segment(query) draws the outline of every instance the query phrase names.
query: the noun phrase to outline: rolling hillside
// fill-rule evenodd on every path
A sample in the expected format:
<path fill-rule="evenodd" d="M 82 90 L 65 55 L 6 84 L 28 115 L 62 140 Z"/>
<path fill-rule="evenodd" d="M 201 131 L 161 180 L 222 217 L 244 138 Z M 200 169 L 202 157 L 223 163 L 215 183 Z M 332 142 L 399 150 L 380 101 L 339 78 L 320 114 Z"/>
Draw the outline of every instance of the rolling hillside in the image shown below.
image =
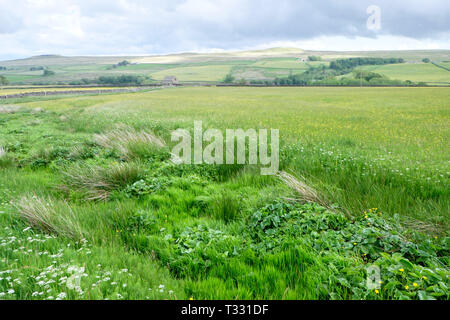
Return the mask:
<path fill-rule="evenodd" d="M 265 50 L 211 53 L 186 53 L 152 56 L 124 56 L 67 57 L 56 55 L 48 55 L 36 56 L 24 59 L 5 61 L 0 61 L 0 74 L 6 77 L 10 84 L 22 85 L 41 84 L 77 84 L 81 81 L 94 81 L 102 76 L 111 76 L 130 75 L 142 77 L 147 84 L 161 81 L 167 75 L 177 76 L 181 82 L 200 82 L 217 83 L 222 81 L 227 74 L 231 74 L 236 80 L 272 80 L 278 77 L 286 77 L 290 74 L 298 74 L 318 65 L 328 65 L 331 60 L 355 57 L 403 58 L 406 63 L 400 65 L 364 66 L 364 70 L 376 72 L 395 80 L 408 80 L 433 84 L 450 84 L 450 72 L 431 64 L 422 63 L 422 59 L 428 58 L 433 62 L 445 67 L 449 65 L 450 57 L 450 51 L 446 50 L 418 51 L 388 51 L 354 52 L 310 51 L 293 48 L 273 48 Z M 321 56 L 322 61 L 308 62 L 308 56 Z M 129 65 L 114 67 L 112 66 L 122 61 L 128 61 Z M 44 69 L 50 70 L 53 74 L 43 76 Z"/>

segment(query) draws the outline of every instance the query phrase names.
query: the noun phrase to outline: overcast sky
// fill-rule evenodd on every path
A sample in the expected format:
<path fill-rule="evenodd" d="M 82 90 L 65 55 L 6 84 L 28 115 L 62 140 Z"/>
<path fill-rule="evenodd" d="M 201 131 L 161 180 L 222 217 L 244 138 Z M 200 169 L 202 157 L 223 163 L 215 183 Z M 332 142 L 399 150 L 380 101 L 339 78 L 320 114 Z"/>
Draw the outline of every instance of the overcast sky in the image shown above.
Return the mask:
<path fill-rule="evenodd" d="M 299 0 L 84 0 L 0 0 L 0 60 L 19 58 L 42 54 L 83 55 L 141 55 L 192 51 L 205 52 L 224 50 L 257 49 L 278 46 L 287 46 L 313 50 L 450 49 L 450 0 L 317 0 L 313 1 Z"/>

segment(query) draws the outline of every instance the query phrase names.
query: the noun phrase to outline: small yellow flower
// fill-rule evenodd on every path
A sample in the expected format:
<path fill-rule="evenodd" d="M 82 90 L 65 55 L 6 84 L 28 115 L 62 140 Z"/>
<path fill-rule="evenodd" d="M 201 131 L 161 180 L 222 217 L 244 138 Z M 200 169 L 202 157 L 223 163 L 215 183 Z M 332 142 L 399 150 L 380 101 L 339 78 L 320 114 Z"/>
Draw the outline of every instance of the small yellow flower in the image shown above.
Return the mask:
<path fill-rule="evenodd" d="M 409 288 L 408 284 L 407 286 L 406 284 L 405 289 L 408 290 Z"/>
<path fill-rule="evenodd" d="M 421 277 L 425 280 L 427 280 L 427 277 L 425 276 Z"/>
<path fill-rule="evenodd" d="M 352 244 L 356 246 L 358 244 L 355 242 Z"/>
<path fill-rule="evenodd" d="M 401 272 L 404 272 L 404 269 L 402 268 L 398 270 Z"/>
<path fill-rule="evenodd" d="M 376 289 L 375 292 L 377 294 L 379 294 L 379 290 Z"/>
<path fill-rule="evenodd" d="M 189 300 L 194 300 L 193 297 L 190 297 Z"/>
<path fill-rule="evenodd" d="M 379 284 L 382 284 L 383 282 L 384 281 L 379 281 Z"/>
<path fill-rule="evenodd" d="M 413 283 L 413 286 L 416 287 L 419 285 L 417 283 Z"/>

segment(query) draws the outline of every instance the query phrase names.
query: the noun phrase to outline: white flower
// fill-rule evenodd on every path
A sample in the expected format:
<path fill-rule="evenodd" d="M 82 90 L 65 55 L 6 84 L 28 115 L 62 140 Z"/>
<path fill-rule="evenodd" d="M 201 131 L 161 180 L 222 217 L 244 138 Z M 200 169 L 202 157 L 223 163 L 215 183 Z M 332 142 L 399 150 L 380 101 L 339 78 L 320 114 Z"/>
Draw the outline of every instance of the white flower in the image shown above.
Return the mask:
<path fill-rule="evenodd" d="M 14 289 L 10 289 L 6 292 L 9 294 L 14 294 L 15 292 L 15 290 Z"/>
<path fill-rule="evenodd" d="M 59 295 L 58 293 L 57 300 L 61 300 L 66 298 L 67 296 L 67 294 L 65 292 L 61 292 Z"/>

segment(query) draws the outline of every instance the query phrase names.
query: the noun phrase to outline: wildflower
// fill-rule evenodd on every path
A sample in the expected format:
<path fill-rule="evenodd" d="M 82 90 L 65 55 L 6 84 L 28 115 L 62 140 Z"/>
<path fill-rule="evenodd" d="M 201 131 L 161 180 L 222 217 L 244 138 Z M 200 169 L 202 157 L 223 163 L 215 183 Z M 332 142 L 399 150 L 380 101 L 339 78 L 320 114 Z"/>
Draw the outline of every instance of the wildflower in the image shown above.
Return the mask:
<path fill-rule="evenodd" d="M 377 288 L 375 291 L 376 294 L 379 294 L 379 290 Z"/>
<path fill-rule="evenodd" d="M 414 282 L 413 285 L 415 287 L 419 286 L 418 285 L 418 284 Z"/>
<path fill-rule="evenodd" d="M 406 284 L 405 289 L 408 290 L 409 288 L 408 284 L 407 286 Z"/>
<path fill-rule="evenodd" d="M 422 279 L 427 280 L 427 277 L 425 276 L 423 276 Z"/>
<path fill-rule="evenodd" d="M 193 297 L 190 297 L 189 300 L 194 300 Z"/>
<path fill-rule="evenodd" d="M 6 292 L 9 294 L 14 294 L 15 292 L 15 290 L 14 289 L 10 289 Z"/>
<path fill-rule="evenodd" d="M 402 268 L 399 269 L 400 272 L 404 272 L 404 269 Z"/>
<path fill-rule="evenodd" d="M 67 294 L 65 292 L 61 292 L 59 295 L 58 293 L 57 300 L 61 300 L 66 298 L 67 296 Z"/>

